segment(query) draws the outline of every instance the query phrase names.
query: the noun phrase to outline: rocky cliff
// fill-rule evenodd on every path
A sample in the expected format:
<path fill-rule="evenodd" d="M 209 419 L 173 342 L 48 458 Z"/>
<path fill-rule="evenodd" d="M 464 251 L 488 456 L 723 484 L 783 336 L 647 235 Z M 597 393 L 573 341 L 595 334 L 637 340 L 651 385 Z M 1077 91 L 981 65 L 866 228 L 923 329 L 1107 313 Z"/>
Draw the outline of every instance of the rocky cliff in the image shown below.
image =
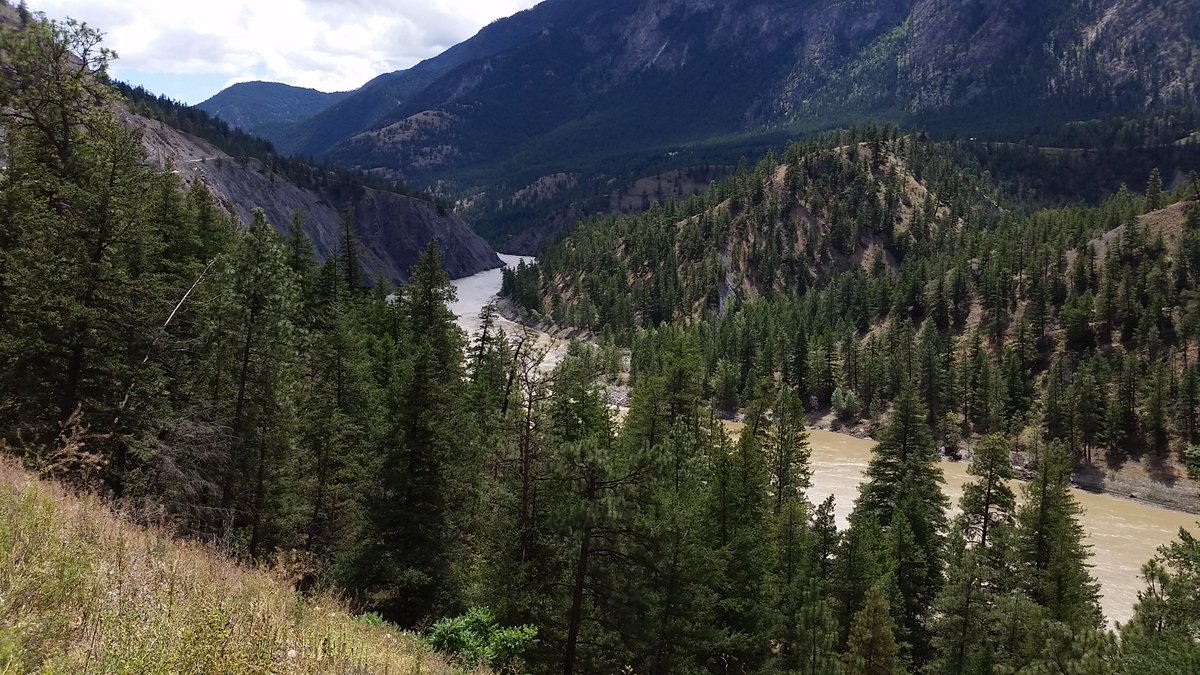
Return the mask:
<path fill-rule="evenodd" d="M 447 273 L 455 279 L 502 266 L 493 249 L 456 215 L 443 212 L 431 202 L 390 192 L 362 187 L 335 190 L 306 189 L 296 186 L 255 159 L 235 159 L 212 144 L 154 120 L 122 111 L 124 123 L 141 129 L 148 158 L 162 167 L 174 167 L 186 185 L 201 181 L 231 213 L 248 223 L 253 209 L 262 207 L 270 222 L 282 229 L 297 209 L 305 219 L 306 230 L 322 259 L 336 250 L 341 213 L 350 208 L 364 251 L 363 264 L 369 273 L 381 273 L 393 282 L 405 282 L 421 251 L 434 239 L 439 243 Z"/>

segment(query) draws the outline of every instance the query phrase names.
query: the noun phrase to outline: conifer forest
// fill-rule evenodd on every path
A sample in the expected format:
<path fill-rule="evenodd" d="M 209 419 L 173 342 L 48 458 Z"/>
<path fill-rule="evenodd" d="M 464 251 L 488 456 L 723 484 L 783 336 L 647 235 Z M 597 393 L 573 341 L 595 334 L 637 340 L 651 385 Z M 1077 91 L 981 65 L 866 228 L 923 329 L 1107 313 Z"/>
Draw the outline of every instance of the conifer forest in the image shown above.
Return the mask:
<path fill-rule="evenodd" d="M 414 636 L 461 672 L 596 674 L 1003 675 L 1200 673 L 1200 544 L 1193 528 L 1146 557 L 1128 622 L 1105 617 L 1095 566 L 1105 553 L 1089 540 L 1076 487 L 1082 471 L 1120 475 L 1136 465 L 1174 474 L 1181 495 L 1200 473 L 1200 183 L 1195 145 L 1172 143 L 1198 124 L 1194 100 L 1104 116 L 1104 122 L 1007 127 L 986 138 L 888 121 L 843 120 L 826 130 L 800 129 L 737 164 L 719 153 L 745 153 L 722 133 L 710 184 L 662 192 L 635 214 L 571 206 L 577 223 L 546 236 L 534 259 L 509 268 L 470 332 L 460 326 L 445 239 L 428 242 L 403 283 L 379 273 L 352 208 L 318 243 L 303 212 L 274 223 L 262 208 L 243 219 L 223 195 L 146 152 L 151 127 L 127 124 L 131 114 L 191 135 L 301 188 L 402 195 L 447 218 L 466 197 L 360 162 L 277 154 L 273 145 L 205 113 L 109 78 L 114 58 L 96 28 L 30 13 L 23 4 L 0 32 L 0 455 L 24 472 L 102 502 L 122 519 L 281 578 L 298 600 L 333 594 L 355 621 Z M 0 573 L 0 673 L 60 672 L 24 617 L 53 606 L 55 595 L 29 592 L 14 564 Z M 852 504 L 814 495 L 813 426 L 870 437 L 873 450 Z M 219 672 L 110 658 L 85 672 Z M 947 496 L 944 462 L 968 466 L 960 498 Z M 0 522 L 0 553 L 16 551 L 29 536 Z M 1126 148 L 1157 148 L 1144 165 L 1119 160 Z M 288 672 L 285 654 L 243 672 Z M 503 209 L 480 217 L 489 223 L 514 222 Z"/>

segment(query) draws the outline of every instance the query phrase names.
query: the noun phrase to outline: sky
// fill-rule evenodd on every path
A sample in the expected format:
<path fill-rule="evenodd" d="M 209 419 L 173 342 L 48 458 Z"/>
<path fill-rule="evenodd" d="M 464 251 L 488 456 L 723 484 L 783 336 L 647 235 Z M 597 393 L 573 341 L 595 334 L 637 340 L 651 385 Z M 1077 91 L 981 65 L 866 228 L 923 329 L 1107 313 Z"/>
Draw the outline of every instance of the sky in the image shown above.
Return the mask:
<path fill-rule="evenodd" d="M 119 55 L 111 68 L 112 76 L 189 104 L 199 103 L 231 84 L 259 79 L 328 91 L 353 90 L 379 74 L 407 68 L 470 37 L 486 24 L 537 4 L 534 0 L 29 0 L 31 10 L 42 11 L 55 20 L 70 17 L 87 23 L 106 34 L 105 45 Z"/>

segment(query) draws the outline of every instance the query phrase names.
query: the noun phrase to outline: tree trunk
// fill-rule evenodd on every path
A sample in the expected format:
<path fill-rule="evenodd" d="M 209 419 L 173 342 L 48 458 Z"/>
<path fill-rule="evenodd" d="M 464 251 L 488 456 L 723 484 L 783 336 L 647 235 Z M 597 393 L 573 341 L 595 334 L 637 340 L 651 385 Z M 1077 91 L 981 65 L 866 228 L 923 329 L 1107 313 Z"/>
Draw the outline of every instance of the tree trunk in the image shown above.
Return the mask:
<path fill-rule="evenodd" d="M 233 487 L 238 451 L 240 447 L 243 421 L 244 417 L 255 321 L 258 307 L 254 307 L 248 318 L 242 352 L 241 364 L 238 381 L 238 389 L 233 424 L 233 430 L 236 437 L 231 443 L 229 449 L 227 463 L 222 481 L 222 487 L 221 510 L 227 510 L 232 506 L 233 496 Z"/>
<path fill-rule="evenodd" d="M 564 653 L 564 675 L 574 675 L 576 651 L 583 618 L 583 605 L 584 588 L 588 573 L 591 537 L 590 526 L 585 526 L 577 559 L 572 590 L 572 596 L 571 605 L 568 616 L 568 633 Z"/>
<path fill-rule="evenodd" d="M 518 562 L 523 564 L 529 561 L 532 542 L 532 443 L 533 402 L 532 390 L 526 404 L 525 419 L 522 431 L 520 454 L 520 475 L 521 485 L 519 533 L 519 545 Z"/>
<path fill-rule="evenodd" d="M 265 485 L 266 447 L 260 438 L 256 475 L 256 484 L 253 505 L 251 538 L 249 544 L 249 555 L 253 559 L 258 558 L 258 550 L 261 539 L 261 527 L 263 503 L 265 499 Z"/>
<path fill-rule="evenodd" d="M 584 524 L 576 562 L 571 597 L 571 604 L 568 616 L 568 632 L 564 652 L 564 675 L 574 675 L 577 646 L 583 619 L 583 603 L 585 587 L 589 572 L 591 537 L 591 523 Z M 589 504 L 595 500 L 598 490 L 594 478 L 589 475 L 585 497 L 585 501 Z"/>

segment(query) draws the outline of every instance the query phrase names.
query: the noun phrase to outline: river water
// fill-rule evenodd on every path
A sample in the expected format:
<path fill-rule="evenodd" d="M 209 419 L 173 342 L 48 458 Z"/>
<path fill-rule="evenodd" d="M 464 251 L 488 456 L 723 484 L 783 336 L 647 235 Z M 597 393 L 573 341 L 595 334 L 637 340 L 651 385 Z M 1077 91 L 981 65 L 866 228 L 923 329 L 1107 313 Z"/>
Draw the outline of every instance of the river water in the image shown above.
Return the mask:
<path fill-rule="evenodd" d="M 1140 576 L 1141 566 L 1154 556 L 1159 547 L 1176 539 L 1181 527 L 1198 533 L 1197 516 L 1103 494 L 1074 490 L 1074 495 L 1084 509 L 1082 523 L 1093 549 L 1092 572 L 1102 587 L 1102 606 L 1109 621 L 1125 622 L 1130 618 L 1139 591 L 1145 587 Z M 812 430 L 810 436 L 812 451 L 813 486 L 808 495 L 814 503 L 819 503 L 830 495 L 834 495 L 840 524 L 844 527 L 875 442 L 843 434 Z M 971 477 L 966 474 L 966 463 L 943 462 L 942 467 L 946 481 L 945 490 L 955 512 L 964 485 Z M 1021 490 L 1015 487 L 1020 500 Z"/>
<path fill-rule="evenodd" d="M 503 278 L 503 269 L 497 268 L 468 277 L 452 281 L 457 293 L 457 300 L 448 307 L 457 316 L 460 327 L 471 337 L 479 329 L 481 309 L 488 303 L 498 300 Z M 567 342 L 543 333 L 538 333 L 538 347 L 547 351 L 543 366 L 549 370 L 562 360 L 567 348 Z M 519 334 L 525 327 L 501 316 L 497 316 L 497 324 L 510 336 Z M 501 254 L 499 256 L 506 266 L 515 268 L 522 261 L 529 263 L 536 259 L 529 257 Z"/>
<path fill-rule="evenodd" d="M 1092 571 L 1102 588 L 1102 605 L 1109 622 L 1123 622 L 1129 619 L 1139 591 L 1145 587 L 1140 576 L 1141 566 L 1154 556 L 1158 547 L 1175 540 L 1181 527 L 1200 533 L 1197 516 L 1106 495 L 1075 490 L 1075 495 L 1084 510 L 1082 522 L 1093 550 Z M 819 503 L 831 494 L 835 497 L 840 525 L 844 527 L 870 457 L 874 442 L 843 434 L 811 430 L 813 486 L 809 493 L 811 502 Z M 496 298 L 502 282 L 502 271 L 497 269 L 453 282 L 458 292 L 458 299 L 451 307 L 464 330 L 471 334 L 478 328 L 480 308 Z M 942 466 L 946 480 L 945 490 L 955 508 L 967 479 L 965 463 L 944 462 Z M 567 347 L 562 340 L 541 333 L 540 344 L 549 350 L 549 366 L 560 361 Z M 498 324 L 511 334 L 521 331 L 521 326 L 501 317 Z M 532 262 L 532 258 L 500 255 L 506 264 L 514 266 L 521 260 Z"/>

